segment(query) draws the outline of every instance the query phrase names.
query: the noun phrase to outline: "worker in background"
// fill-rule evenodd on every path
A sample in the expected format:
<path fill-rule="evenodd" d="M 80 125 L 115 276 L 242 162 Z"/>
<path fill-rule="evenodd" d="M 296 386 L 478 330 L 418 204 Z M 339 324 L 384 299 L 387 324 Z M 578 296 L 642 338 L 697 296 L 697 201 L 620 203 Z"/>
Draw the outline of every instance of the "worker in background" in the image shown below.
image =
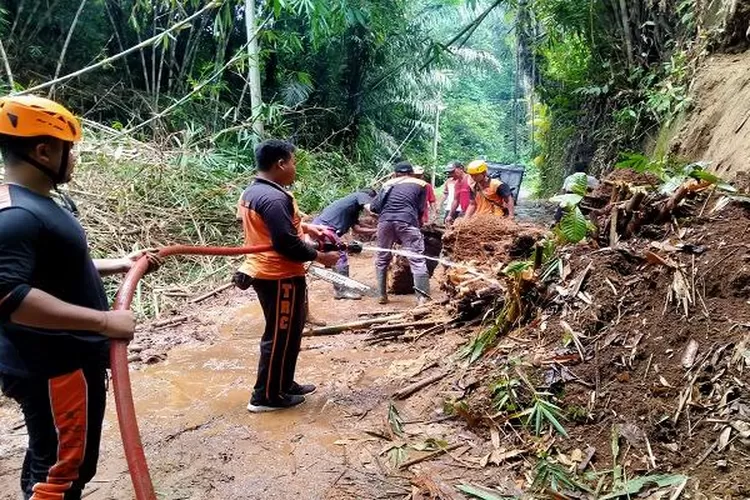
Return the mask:
<path fill-rule="evenodd" d="M 418 179 L 422 180 L 426 182 L 426 191 L 425 208 L 421 220 L 422 225 L 428 224 L 431 217 L 437 208 L 437 199 L 433 185 L 425 180 L 425 171 L 423 166 L 414 166 L 414 172 L 413 176 Z"/>
<path fill-rule="evenodd" d="M 110 311 L 101 276 L 126 272 L 145 252 L 137 252 L 123 259 L 91 260 L 83 228 L 69 211 L 59 206 L 51 197 L 52 189 L 71 180 L 77 160 L 71 148 L 83 138 L 79 122 L 65 107 L 46 99 L 30 95 L 0 98 L 0 147 L 5 167 L 5 183 L 0 185 L 0 387 L 3 393 L 21 406 L 28 435 L 28 447 L 21 471 L 21 486 L 24 498 L 80 499 L 84 488 L 96 472 L 105 407 L 107 379 L 106 370 L 109 366 L 109 339 L 131 340 L 135 329 L 134 315 L 129 311 Z M 154 268 L 159 259 L 148 257 Z"/>
<path fill-rule="evenodd" d="M 464 165 L 459 162 L 454 162 L 449 164 L 446 170 L 450 177 L 448 182 L 451 182 L 453 193 L 453 197 L 447 213 L 445 223 L 449 224 L 467 212 L 471 202 L 472 193 L 470 183 L 470 178 L 466 173 Z"/>
<path fill-rule="evenodd" d="M 424 239 L 420 228 L 426 208 L 427 183 L 421 179 L 415 178 L 413 166 L 407 162 L 400 162 L 394 166 L 394 177 L 385 183 L 371 204 L 371 210 L 379 216 L 377 235 L 377 243 L 380 248 L 389 249 L 396 243 L 400 243 L 402 249 L 413 253 L 408 258 L 420 304 L 430 295 L 429 275 L 424 256 Z M 376 258 L 376 271 L 380 298 L 379 303 L 384 304 L 388 302 L 387 289 L 387 273 L 393 254 L 386 251 L 379 251 Z"/>
<path fill-rule="evenodd" d="M 563 193 L 571 193 L 573 187 L 581 176 L 586 176 L 587 180 L 587 190 L 591 191 L 597 188 L 599 184 L 599 180 L 595 177 L 587 174 L 588 168 L 588 164 L 584 162 L 578 162 L 574 164 L 573 173 L 565 178 L 563 186 Z"/>
<path fill-rule="evenodd" d="M 331 203 L 313 220 L 314 224 L 329 227 L 337 240 L 351 230 L 358 234 L 365 236 L 370 236 L 376 233 L 376 229 L 361 226 L 359 220 L 363 210 L 370 211 L 370 204 L 377 194 L 375 190 L 368 188 L 346 196 Z M 335 267 L 336 272 L 344 276 L 350 276 L 350 271 L 347 251 L 341 251 Z M 338 300 L 342 299 L 357 300 L 362 299 L 361 295 L 334 284 L 334 298 Z"/>
<path fill-rule="evenodd" d="M 470 163 L 467 168 L 467 172 L 472 180 L 471 201 L 466 213 L 466 218 L 475 215 L 489 214 L 505 217 L 514 218 L 514 199 L 511 191 L 507 184 L 498 179 L 491 178 L 488 174 L 488 164 L 483 160 L 475 160 Z"/>
<path fill-rule="evenodd" d="M 304 262 L 315 261 L 332 268 L 340 258 L 337 252 L 320 252 L 302 240 L 305 232 L 317 241 L 324 235 L 325 227 L 303 224 L 295 198 L 285 188 L 294 182 L 296 175 L 295 147 L 288 142 L 277 140 L 268 140 L 257 146 L 255 152 L 258 175 L 243 193 L 241 200 L 245 246 L 272 245 L 273 250 L 247 255 L 235 278 L 235 284 L 242 289 L 253 286 L 264 312 L 266 323 L 260 346 L 260 355 L 256 384 L 247 410 L 254 413 L 279 410 L 296 406 L 304 402 L 305 396 L 315 391 L 315 385 L 299 385 L 294 378 L 305 320 L 307 291 Z"/>

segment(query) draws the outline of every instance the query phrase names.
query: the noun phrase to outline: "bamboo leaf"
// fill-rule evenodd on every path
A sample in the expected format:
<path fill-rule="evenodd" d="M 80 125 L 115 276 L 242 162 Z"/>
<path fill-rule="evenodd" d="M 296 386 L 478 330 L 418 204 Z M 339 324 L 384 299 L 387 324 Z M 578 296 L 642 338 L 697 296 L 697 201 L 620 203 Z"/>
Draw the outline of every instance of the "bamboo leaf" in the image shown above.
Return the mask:
<path fill-rule="evenodd" d="M 505 497 L 498 494 L 487 488 L 468 484 L 462 484 L 456 486 L 457 489 L 473 498 L 476 498 L 482 500 L 507 500 L 511 498 L 518 498 L 516 497 Z"/>
<path fill-rule="evenodd" d="M 398 436 L 403 436 L 404 433 L 403 428 L 403 421 L 395 405 L 394 405 L 392 401 L 389 405 L 388 416 L 388 421 L 391 428 L 394 434 Z"/>
<path fill-rule="evenodd" d="M 616 491 L 608 495 L 599 498 L 599 500 L 609 500 L 637 494 L 647 486 L 652 485 L 662 488 L 666 487 L 679 485 L 686 481 L 689 477 L 682 475 L 677 474 L 673 475 L 655 475 L 639 477 L 632 479 L 625 484 L 623 488 Z"/>

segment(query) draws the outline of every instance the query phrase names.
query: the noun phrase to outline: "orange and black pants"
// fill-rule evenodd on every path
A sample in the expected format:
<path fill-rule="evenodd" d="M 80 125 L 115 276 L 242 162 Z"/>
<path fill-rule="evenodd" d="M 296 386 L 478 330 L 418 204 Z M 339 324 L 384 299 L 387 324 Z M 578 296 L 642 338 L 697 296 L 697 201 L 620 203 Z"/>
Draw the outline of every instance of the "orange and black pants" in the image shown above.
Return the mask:
<path fill-rule="evenodd" d="M 266 324 L 260 347 L 260 355 L 257 379 L 254 389 L 253 401 L 259 402 L 276 400 L 292 387 L 294 376 L 301 345 L 302 333 L 306 319 L 306 310 L 305 306 L 307 291 L 305 276 L 277 280 L 254 279 L 252 283 L 264 313 Z"/>
<path fill-rule="evenodd" d="M 21 474 L 21 487 L 25 500 L 80 500 L 85 485 L 95 476 L 106 401 L 106 370 L 98 369 L 83 369 L 49 379 L 39 378 L 23 378 L 0 374 L 0 385 L 4 394 L 19 403 L 23 412 L 29 439 L 28 446 Z"/>

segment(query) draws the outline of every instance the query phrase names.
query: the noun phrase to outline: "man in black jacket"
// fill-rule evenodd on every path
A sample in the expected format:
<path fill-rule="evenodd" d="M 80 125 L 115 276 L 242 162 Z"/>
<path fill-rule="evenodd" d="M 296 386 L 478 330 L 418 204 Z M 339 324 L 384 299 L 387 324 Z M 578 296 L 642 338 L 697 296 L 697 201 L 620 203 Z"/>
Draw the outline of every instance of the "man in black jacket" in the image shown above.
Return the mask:
<path fill-rule="evenodd" d="M 379 216 L 377 239 L 379 248 L 389 249 L 396 243 L 411 254 L 408 258 L 414 281 L 414 286 L 419 296 L 418 302 L 421 304 L 430 293 L 430 280 L 424 256 L 424 238 L 419 226 L 426 209 L 427 182 L 412 176 L 414 170 L 412 165 L 407 162 L 400 162 L 394 166 L 394 177 L 384 184 L 371 206 L 371 210 Z M 387 303 L 387 272 L 393 256 L 392 252 L 380 251 L 376 258 L 376 271 L 381 305 Z"/>
<path fill-rule="evenodd" d="M 325 226 L 331 229 L 337 238 L 346 234 L 351 230 L 358 234 L 365 235 L 372 235 L 376 231 L 363 227 L 359 223 L 359 219 L 363 210 L 369 210 L 370 204 L 377 193 L 372 189 L 364 189 L 339 199 L 329 205 L 313 220 L 314 224 Z M 342 299 L 357 300 L 361 299 L 361 295 L 334 284 L 334 299 Z M 345 251 L 341 251 L 335 268 L 338 273 L 348 277 L 350 272 L 348 256 Z"/>
<path fill-rule="evenodd" d="M 255 413 L 279 410 L 296 406 L 305 401 L 305 396 L 315 391 L 315 385 L 302 385 L 295 382 L 294 378 L 306 313 L 305 307 L 307 292 L 304 262 L 317 261 L 328 267 L 333 267 L 340 257 L 337 252 L 319 252 L 302 239 L 305 232 L 318 240 L 326 229 L 320 226 L 303 224 L 295 198 L 284 188 L 294 182 L 296 175 L 295 147 L 287 141 L 269 140 L 260 144 L 255 150 L 258 175 L 242 194 L 239 209 L 242 217 L 246 246 L 272 245 L 271 251 L 247 255 L 238 275 L 247 277 L 257 294 L 265 315 L 266 325 L 262 339 L 257 379 L 248 410 Z"/>

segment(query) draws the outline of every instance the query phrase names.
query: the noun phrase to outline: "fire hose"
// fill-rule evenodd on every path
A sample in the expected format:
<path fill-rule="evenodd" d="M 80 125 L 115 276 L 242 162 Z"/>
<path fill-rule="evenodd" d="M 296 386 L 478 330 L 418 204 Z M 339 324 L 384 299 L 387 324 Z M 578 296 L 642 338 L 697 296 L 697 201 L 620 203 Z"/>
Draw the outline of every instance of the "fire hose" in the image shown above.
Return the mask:
<path fill-rule="evenodd" d="M 115 340 L 111 342 L 110 355 L 114 397 L 124 451 L 135 494 L 136 500 L 156 500 L 155 494 L 140 436 L 134 404 L 128 366 L 127 341 Z M 161 248 L 157 254 L 160 258 L 178 255 L 234 256 L 271 251 L 271 245 L 232 248 L 214 247 L 196 247 L 179 245 Z M 144 256 L 135 263 L 127 274 L 117 294 L 113 309 L 118 310 L 126 310 L 130 308 L 138 283 L 148 270 L 149 264 L 148 256 Z"/>
<path fill-rule="evenodd" d="M 136 500 L 156 500 L 155 494 L 143 448 L 137 421 L 128 366 L 127 340 L 112 340 L 110 351 L 110 359 L 115 403 L 124 451 L 133 486 Z M 160 258 L 178 255 L 235 256 L 265 252 L 272 250 L 272 245 L 263 245 L 244 247 L 203 247 L 176 245 L 159 249 L 156 255 Z M 127 274 L 116 296 L 113 309 L 118 310 L 126 310 L 130 308 L 138 283 L 149 269 L 149 256 L 144 256 L 135 263 Z M 344 243 L 330 235 L 326 234 L 316 245 L 322 251 L 347 251 L 351 253 L 362 252 L 362 246 L 358 242 Z"/>

